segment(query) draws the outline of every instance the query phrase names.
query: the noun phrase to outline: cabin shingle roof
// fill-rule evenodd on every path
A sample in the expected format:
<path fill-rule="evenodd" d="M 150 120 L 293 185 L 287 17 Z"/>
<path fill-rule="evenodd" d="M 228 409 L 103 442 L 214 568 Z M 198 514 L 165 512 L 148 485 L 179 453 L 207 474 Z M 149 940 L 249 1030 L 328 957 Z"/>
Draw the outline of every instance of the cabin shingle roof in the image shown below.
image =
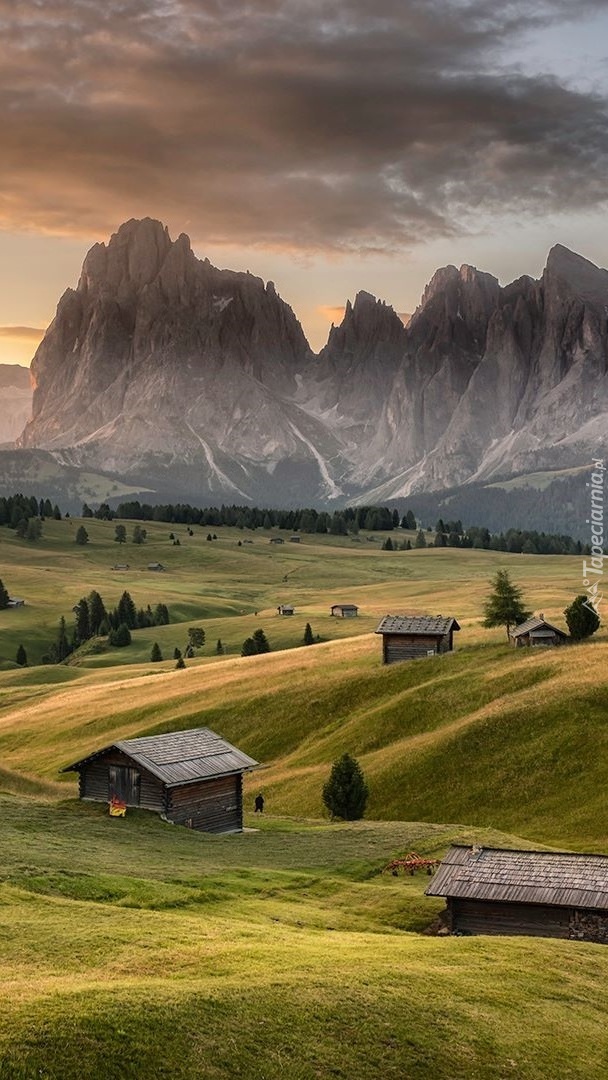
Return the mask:
<path fill-rule="evenodd" d="M 375 632 L 379 634 L 388 634 L 392 633 L 422 635 L 444 635 L 449 633 L 451 629 L 459 630 L 460 626 L 455 618 L 439 616 L 426 616 L 386 615 L 381 621 Z"/>
<path fill-rule="evenodd" d="M 199 728 L 190 730 L 118 741 L 61 770 L 76 771 L 81 765 L 113 749 L 118 749 L 169 787 L 181 784 L 235 773 L 255 768 L 259 763 L 207 728 Z"/>
<path fill-rule="evenodd" d="M 590 909 L 608 909 L 608 855 L 478 848 L 455 845 L 447 853 L 425 894 L 456 898 L 576 907 Z"/>

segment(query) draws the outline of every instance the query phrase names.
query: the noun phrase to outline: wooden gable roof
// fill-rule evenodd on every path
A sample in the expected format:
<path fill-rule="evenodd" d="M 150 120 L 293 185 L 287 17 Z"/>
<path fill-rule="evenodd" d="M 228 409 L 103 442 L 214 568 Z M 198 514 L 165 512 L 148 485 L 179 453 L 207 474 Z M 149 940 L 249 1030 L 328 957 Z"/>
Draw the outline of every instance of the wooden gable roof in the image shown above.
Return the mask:
<path fill-rule="evenodd" d="M 593 909 L 608 909 L 608 855 L 585 854 L 565 852 L 511 850 L 454 845 L 446 855 L 425 894 L 455 898 L 565 906 Z"/>
<path fill-rule="evenodd" d="M 199 728 L 159 735 L 117 741 L 66 767 L 62 771 L 77 771 L 87 763 L 113 749 L 121 751 L 130 757 L 139 766 L 158 778 L 168 787 L 255 769 L 260 764 L 207 728 Z"/>
<path fill-rule="evenodd" d="M 520 624 L 510 631 L 510 636 L 516 638 L 531 633 L 547 631 L 552 634 L 554 633 L 564 638 L 568 637 L 567 633 L 540 617 L 532 617 Z"/>
<path fill-rule="evenodd" d="M 379 634 L 393 634 L 434 635 L 442 636 L 447 634 L 452 630 L 461 630 L 456 618 L 450 617 L 421 615 L 417 616 L 397 615 L 386 615 L 380 623 L 375 632 Z"/>

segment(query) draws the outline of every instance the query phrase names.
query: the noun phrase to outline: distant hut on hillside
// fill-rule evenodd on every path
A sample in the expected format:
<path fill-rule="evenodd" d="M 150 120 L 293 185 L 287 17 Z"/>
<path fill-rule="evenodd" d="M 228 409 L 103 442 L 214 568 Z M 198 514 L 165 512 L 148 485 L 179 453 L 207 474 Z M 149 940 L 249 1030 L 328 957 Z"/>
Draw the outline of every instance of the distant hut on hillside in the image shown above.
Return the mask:
<path fill-rule="evenodd" d="M 567 643 L 569 639 L 569 635 L 545 620 L 541 612 L 539 615 L 531 618 L 520 624 L 510 631 L 509 635 L 511 644 L 517 647 L 544 646 L 555 646 Z"/>
<path fill-rule="evenodd" d="M 9 597 L 7 604 L 7 607 L 11 608 L 15 608 L 25 606 L 25 600 L 22 598 L 13 597 Z"/>
<path fill-rule="evenodd" d="M 446 922 L 452 932 L 471 934 L 528 935 L 583 940 L 608 944 L 608 856 L 567 852 L 511 850 L 454 845 L 449 849 L 425 895 L 446 897 Z"/>
<path fill-rule="evenodd" d="M 354 604 L 334 604 L 331 608 L 330 615 L 336 617 L 341 617 L 345 618 L 358 617 L 358 606 Z"/>
<path fill-rule="evenodd" d="M 149 563 L 147 567 L 148 570 L 156 572 L 164 572 L 166 568 L 162 563 L 158 562 Z"/>
<path fill-rule="evenodd" d="M 298 543 L 298 545 L 301 541 L 301 537 L 298 535 L 294 535 L 290 536 L 289 541 L 291 543 Z"/>
<path fill-rule="evenodd" d="M 139 807 L 157 812 L 166 820 L 206 832 L 218 833 L 240 831 L 243 825 L 242 773 L 256 768 L 259 763 L 208 729 L 200 728 L 160 735 L 117 741 L 64 768 L 62 772 L 75 771 L 79 773 L 79 797 L 84 800 L 108 802 L 113 798 L 119 799 L 129 807 Z"/>
<path fill-rule="evenodd" d="M 386 615 L 374 632 L 383 636 L 383 663 L 387 664 L 446 653 L 453 650 L 453 632 L 461 629 L 455 618 L 451 617 L 419 615 L 415 616 L 397 615 Z"/>
<path fill-rule="evenodd" d="M 278 606 L 278 613 L 283 616 L 293 616 L 295 612 L 294 605 L 290 604 L 282 604 Z"/>
<path fill-rule="evenodd" d="M 274 544 L 284 544 L 284 538 L 280 537 L 271 537 L 269 541 L 269 543 Z"/>

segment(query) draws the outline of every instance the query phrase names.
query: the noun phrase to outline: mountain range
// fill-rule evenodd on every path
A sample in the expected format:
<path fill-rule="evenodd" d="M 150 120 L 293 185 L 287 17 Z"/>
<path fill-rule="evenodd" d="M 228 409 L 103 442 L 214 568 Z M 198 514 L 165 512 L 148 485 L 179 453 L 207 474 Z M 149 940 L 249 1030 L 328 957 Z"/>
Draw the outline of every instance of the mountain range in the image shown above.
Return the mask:
<path fill-rule="evenodd" d="M 197 501 L 252 501 L 269 505 L 336 505 L 346 502 L 385 502 L 421 492 L 486 483 L 537 471 L 556 473 L 581 466 L 599 454 L 608 424 L 608 273 L 560 245 L 552 248 L 540 281 L 525 276 L 504 287 L 492 276 L 467 265 L 437 270 L 407 326 L 389 305 L 360 291 L 318 355 L 314 354 L 293 311 L 273 286 L 254 275 L 218 269 L 195 256 L 184 233 L 173 242 L 161 222 L 146 219 L 126 222 L 110 240 L 89 250 L 76 289 L 67 289 L 32 362 L 33 414 L 17 441 L 18 448 L 46 450 L 63 466 L 101 471 L 134 488 Z"/>

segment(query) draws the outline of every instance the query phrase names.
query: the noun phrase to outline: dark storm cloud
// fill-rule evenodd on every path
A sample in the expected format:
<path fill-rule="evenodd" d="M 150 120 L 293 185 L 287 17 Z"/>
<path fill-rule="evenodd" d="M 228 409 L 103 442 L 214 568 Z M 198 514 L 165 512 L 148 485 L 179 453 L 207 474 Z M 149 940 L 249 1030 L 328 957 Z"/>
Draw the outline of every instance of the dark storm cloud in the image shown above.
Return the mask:
<path fill-rule="evenodd" d="M 507 66 L 506 55 L 529 29 L 538 34 L 552 21 L 607 10 L 606 1 L 512 0 L 499 7 L 494 0 L 340 0 L 329 5 L 317 0 L 107 0 L 0 2 L 0 221 L 5 227 L 28 226 L 66 232 L 105 233 L 125 217 L 150 213 L 213 243 L 254 243 L 302 250 L 391 250 L 425 237 L 446 235 L 467 227 L 476 212 L 544 210 L 597 206 L 605 199 L 608 140 L 606 100 L 560 84 L 556 79 Z"/>

